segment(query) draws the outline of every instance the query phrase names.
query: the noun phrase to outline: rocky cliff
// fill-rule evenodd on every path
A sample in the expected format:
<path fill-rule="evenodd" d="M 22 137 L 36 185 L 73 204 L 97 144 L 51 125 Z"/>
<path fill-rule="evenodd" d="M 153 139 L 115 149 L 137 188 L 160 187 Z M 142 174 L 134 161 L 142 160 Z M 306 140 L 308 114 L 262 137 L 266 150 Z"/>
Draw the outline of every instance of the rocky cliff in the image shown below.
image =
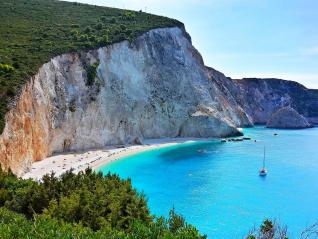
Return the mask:
<path fill-rule="evenodd" d="M 299 114 L 297 111 L 290 107 L 284 107 L 272 114 L 266 125 L 269 128 L 293 129 L 298 129 L 309 128 L 313 126 L 308 122 L 306 118 Z"/>
<path fill-rule="evenodd" d="M 54 58 L 40 68 L 38 72 L 24 87 L 14 106 L 6 116 L 6 126 L 0 138 L 0 156 L 2 168 L 10 168 L 19 175 L 26 171 L 33 161 L 40 160 L 54 153 L 68 151 L 102 147 L 106 145 L 132 143 L 140 141 L 145 138 L 176 137 L 180 136 L 207 137 L 220 137 L 238 134 L 237 126 L 252 126 L 251 119 L 237 102 L 234 94 L 221 82 L 222 78 L 210 69 L 205 67 L 201 56 L 192 45 L 190 37 L 183 29 L 177 28 L 154 29 L 131 42 L 126 41 L 88 52 L 65 54 Z"/>
<path fill-rule="evenodd" d="M 237 80 L 233 80 L 229 78 L 223 80 L 225 86 L 229 89 L 232 95 L 255 124 L 265 124 L 270 118 L 272 114 L 281 108 L 286 107 L 292 107 L 300 114 L 304 116 L 312 123 L 318 123 L 318 90 L 311 90 L 296 82 L 277 79 L 262 79 L 248 78 Z"/>

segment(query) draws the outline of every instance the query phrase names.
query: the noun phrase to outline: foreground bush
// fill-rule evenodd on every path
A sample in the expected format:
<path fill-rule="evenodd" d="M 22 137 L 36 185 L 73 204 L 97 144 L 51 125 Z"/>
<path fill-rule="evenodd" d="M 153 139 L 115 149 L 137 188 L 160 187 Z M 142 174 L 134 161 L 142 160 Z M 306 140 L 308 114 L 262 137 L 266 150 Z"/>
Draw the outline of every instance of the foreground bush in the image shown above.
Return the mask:
<path fill-rule="evenodd" d="M 197 239 L 201 238 L 197 230 L 191 226 L 187 225 L 182 226 L 175 232 L 170 232 L 168 223 L 162 218 L 160 218 L 146 227 L 142 222 L 135 222 L 131 227 L 129 231 L 125 232 L 118 230 L 113 230 L 107 227 L 97 231 L 92 230 L 79 224 L 71 224 L 63 222 L 45 215 L 35 216 L 34 220 L 27 220 L 25 216 L 16 213 L 4 208 L 0 208 L 0 238 L 11 239 L 18 239 L 22 238 L 35 239 L 43 238 L 48 239 L 54 238 L 59 239 L 73 238 L 80 239 L 133 239 L 138 238 L 142 239 L 147 238 L 154 238 Z"/>
<path fill-rule="evenodd" d="M 288 239 L 288 233 L 287 226 L 283 226 L 276 222 L 277 221 L 273 221 L 266 219 L 263 223 L 259 228 L 255 228 L 251 230 L 251 231 L 245 239 Z M 304 229 L 302 233 L 296 238 L 303 239 L 317 239 L 318 237 L 318 222 Z"/>
<path fill-rule="evenodd" d="M 44 176 L 40 183 L 29 180 L 18 179 L 11 173 L 0 172 L 0 238 L 128 238 L 180 238 L 194 239 L 203 238 L 195 228 L 187 224 L 183 218 L 171 210 L 168 220 L 161 218 L 154 219 L 150 213 L 144 196 L 132 188 L 130 180 L 122 180 L 116 175 L 107 174 L 106 177 L 89 169 L 76 175 L 69 171 L 58 178 L 53 174 Z"/>
<path fill-rule="evenodd" d="M 259 229 L 253 229 L 246 238 L 247 239 L 288 239 L 287 232 L 287 228 L 286 226 L 282 226 L 279 224 L 275 222 L 273 222 L 267 219 L 263 223 L 260 227 Z"/>
<path fill-rule="evenodd" d="M 0 178 L 0 206 L 4 206 L 11 210 L 24 214 L 28 218 L 32 218 L 34 214 L 45 214 L 62 220 L 66 222 L 71 222 L 80 223 L 95 230 L 105 227 L 124 229 L 128 228 L 135 219 L 139 220 L 146 224 L 152 221 L 146 202 L 145 197 L 132 188 L 130 180 L 122 180 L 116 175 L 109 174 L 104 176 L 100 173 L 95 173 L 89 169 L 86 172 L 77 174 L 70 172 L 64 174 L 59 178 L 55 177 L 54 174 L 44 176 L 41 182 L 35 182 L 31 180 L 26 180 L 18 179 L 12 174 L 1 173 Z"/>

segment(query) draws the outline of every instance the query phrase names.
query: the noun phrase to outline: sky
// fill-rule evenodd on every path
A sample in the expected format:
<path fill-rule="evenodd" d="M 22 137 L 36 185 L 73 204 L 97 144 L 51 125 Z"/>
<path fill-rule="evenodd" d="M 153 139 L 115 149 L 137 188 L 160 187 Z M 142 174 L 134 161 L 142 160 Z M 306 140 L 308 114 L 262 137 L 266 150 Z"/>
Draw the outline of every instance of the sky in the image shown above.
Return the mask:
<path fill-rule="evenodd" d="M 194 45 L 202 55 L 206 65 L 214 68 L 233 78 L 254 77 L 260 77 L 264 78 L 271 77 L 297 81 L 309 88 L 318 89 L 318 0 L 312 0 L 77 0 L 77 2 L 135 10 L 142 10 L 151 13 L 166 16 L 180 20 L 185 24 L 186 29 L 190 34 Z"/>

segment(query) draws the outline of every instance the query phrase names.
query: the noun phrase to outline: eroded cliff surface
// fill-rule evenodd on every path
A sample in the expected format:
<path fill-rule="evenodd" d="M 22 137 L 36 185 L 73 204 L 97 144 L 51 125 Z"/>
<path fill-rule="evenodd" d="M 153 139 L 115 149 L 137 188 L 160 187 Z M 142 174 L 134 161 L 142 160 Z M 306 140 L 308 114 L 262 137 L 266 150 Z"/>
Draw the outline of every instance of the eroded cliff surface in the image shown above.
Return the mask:
<path fill-rule="evenodd" d="M 182 28 L 164 28 L 150 31 L 131 43 L 126 41 L 103 48 L 79 54 L 65 54 L 54 58 L 40 68 L 38 73 L 25 86 L 16 104 L 6 116 L 6 126 L 0 138 L 0 155 L 2 168 L 10 168 L 19 175 L 26 171 L 33 161 L 40 160 L 56 152 L 61 152 L 105 147 L 105 145 L 133 143 L 146 138 L 189 136 L 198 137 L 220 137 L 238 134 L 237 127 L 251 125 L 250 119 L 226 87 L 220 83 L 217 75 L 204 66 L 201 56 L 191 44 L 191 39 Z M 96 66 L 96 78 L 92 70 L 92 66 Z"/>
<path fill-rule="evenodd" d="M 262 124 L 266 124 L 273 113 L 282 108 L 287 107 L 292 107 L 300 114 L 304 116 L 312 123 L 318 123 L 318 90 L 311 90 L 296 82 L 277 79 L 266 79 L 246 78 L 239 80 L 233 80 L 229 78 L 223 80 L 223 83 L 231 93 L 238 103 L 248 115 L 254 123 Z"/>
<path fill-rule="evenodd" d="M 290 107 L 283 107 L 276 112 L 272 114 L 266 125 L 266 127 L 271 128 L 292 129 L 300 129 L 309 128 L 313 126 L 307 121 L 307 120 L 304 116 L 300 115 L 297 111 Z"/>

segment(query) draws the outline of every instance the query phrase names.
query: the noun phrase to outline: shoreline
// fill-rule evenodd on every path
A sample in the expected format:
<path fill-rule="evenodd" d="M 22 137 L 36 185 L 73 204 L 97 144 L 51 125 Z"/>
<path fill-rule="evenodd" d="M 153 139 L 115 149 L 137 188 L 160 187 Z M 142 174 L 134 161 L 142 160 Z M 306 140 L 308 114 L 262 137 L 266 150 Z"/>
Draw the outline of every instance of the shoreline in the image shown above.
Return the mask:
<path fill-rule="evenodd" d="M 194 142 L 201 142 L 215 140 L 215 138 L 164 138 L 160 139 L 152 139 L 144 140 L 144 144 L 140 145 L 129 145 L 124 147 L 112 146 L 94 150 L 89 150 L 82 152 L 74 152 L 57 154 L 31 164 L 30 170 L 23 175 L 22 178 L 26 179 L 30 178 L 34 180 L 39 180 L 46 174 L 53 172 L 58 176 L 72 169 L 74 173 L 77 173 L 84 170 L 89 167 L 95 170 L 116 160 L 152 149 L 157 149 L 170 146 Z"/>

